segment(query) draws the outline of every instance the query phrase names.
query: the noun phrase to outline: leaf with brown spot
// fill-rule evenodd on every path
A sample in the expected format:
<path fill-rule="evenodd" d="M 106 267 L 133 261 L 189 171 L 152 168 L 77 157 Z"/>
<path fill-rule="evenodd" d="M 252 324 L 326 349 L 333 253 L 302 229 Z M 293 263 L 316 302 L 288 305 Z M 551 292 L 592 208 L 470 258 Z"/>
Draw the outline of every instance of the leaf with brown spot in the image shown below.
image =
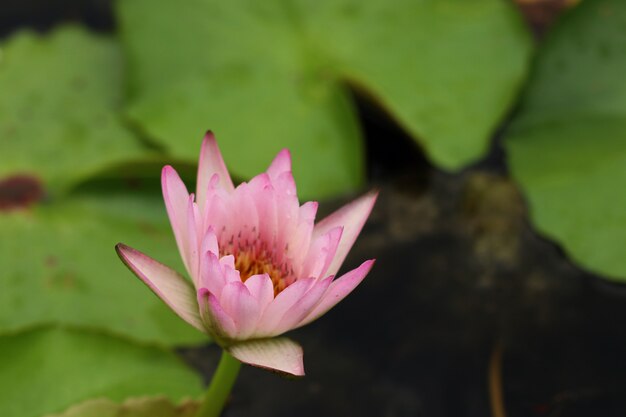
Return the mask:
<path fill-rule="evenodd" d="M 141 398 L 129 399 L 120 404 L 108 399 L 93 399 L 71 407 L 63 413 L 47 416 L 48 417 L 193 417 L 199 405 L 196 402 L 188 400 L 177 405 L 172 403 L 169 399 L 162 397 L 143 397 Z"/>
<path fill-rule="evenodd" d="M 626 282 L 626 194 L 622 191 L 626 180 L 626 71 L 626 3 L 622 0 L 596 0 L 582 2 L 565 16 L 547 38 L 544 46 L 538 55 L 531 81 L 520 110 L 513 122 L 505 144 L 512 173 L 526 195 L 534 225 L 541 233 L 561 244 L 570 257 L 583 268 L 617 281 Z"/>
<path fill-rule="evenodd" d="M 115 165 L 144 158 L 148 153 L 129 130 L 121 123 L 117 113 L 123 100 L 122 58 L 117 45 L 111 37 L 93 34 L 77 26 L 65 26 L 44 36 L 28 31 L 19 32 L 1 43 L 0 81 L 0 178 L 23 174 L 38 178 L 37 182 L 52 193 L 66 189 L 78 182 Z M 4 204 L 0 194 L 0 210 Z"/>
<path fill-rule="evenodd" d="M 179 411 L 187 411 L 194 406 L 186 403 L 178 407 L 169 402 L 200 395 L 202 388 L 201 377 L 188 367 L 174 353 L 158 347 L 130 342 L 125 338 L 120 338 L 98 332 L 49 326 L 45 326 L 0 336 L 0 415 L 4 417 L 33 417 L 62 412 L 72 405 L 94 398 L 108 398 L 108 400 L 91 402 L 71 409 L 60 415 L 67 416 L 112 416 L 119 417 L 136 415 L 127 413 L 131 410 L 142 411 L 137 416 L 146 416 L 151 412 L 150 417 L 181 417 L 187 414 L 174 414 Z M 112 401 L 123 401 L 129 397 L 152 396 L 162 396 L 152 400 L 132 400 L 116 406 Z M 76 409 L 92 413 L 86 414 L 76 413 Z"/>
<path fill-rule="evenodd" d="M 207 336 L 187 325 L 133 276 L 118 259 L 113 247 L 120 241 L 141 249 L 180 271 L 184 271 L 161 198 L 136 195 L 119 194 L 96 196 L 80 195 L 36 206 L 27 211 L 18 210 L 0 214 L 0 228 L 2 235 L 0 242 L 0 264 L 3 270 L 0 279 L 0 333 L 49 322 L 85 327 L 99 328 L 138 340 L 175 345 L 208 341 Z"/>
<path fill-rule="evenodd" d="M 418 142 L 434 162 L 445 169 L 457 169 L 477 159 L 486 151 L 491 134 L 508 110 L 524 78 L 532 45 L 514 6 L 503 0 L 439 1 L 390 0 L 244 1 L 193 0 L 183 6 L 168 0 L 128 0 L 116 2 L 122 42 L 129 61 L 130 102 L 127 113 L 149 136 L 182 159 L 196 161 L 198 136 L 208 127 L 217 132 L 226 162 L 236 176 L 247 178 L 263 170 L 268 160 L 282 147 L 291 148 L 299 190 L 305 195 L 328 196 L 356 188 L 364 181 L 363 140 L 351 88 L 364 91 Z"/>

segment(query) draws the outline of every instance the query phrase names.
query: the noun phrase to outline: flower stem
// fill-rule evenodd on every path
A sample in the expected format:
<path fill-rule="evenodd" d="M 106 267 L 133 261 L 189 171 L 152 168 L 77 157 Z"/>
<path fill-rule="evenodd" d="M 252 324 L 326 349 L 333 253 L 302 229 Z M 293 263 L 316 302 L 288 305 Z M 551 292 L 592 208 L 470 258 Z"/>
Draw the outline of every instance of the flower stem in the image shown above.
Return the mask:
<path fill-rule="evenodd" d="M 217 368 L 213 376 L 202 403 L 195 416 L 196 417 L 218 417 L 223 409 L 227 398 L 236 380 L 241 364 L 238 360 L 234 358 L 224 350 Z"/>

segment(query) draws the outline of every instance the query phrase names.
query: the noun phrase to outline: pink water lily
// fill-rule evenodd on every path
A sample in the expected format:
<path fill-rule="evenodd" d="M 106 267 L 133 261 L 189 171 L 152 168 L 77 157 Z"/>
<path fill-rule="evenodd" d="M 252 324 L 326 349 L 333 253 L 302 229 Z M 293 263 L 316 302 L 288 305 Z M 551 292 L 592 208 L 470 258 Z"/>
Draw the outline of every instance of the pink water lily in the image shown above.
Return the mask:
<path fill-rule="evenodd" d="M 208 334 L 234 357 L 245 363 L 295 375 L 304 375 L 302 348 L 292 340 L 277 336 L 311 322 L 325 313 L 350 293 L 370 271 L 375 260 L 369 260 L 339 278 L 335 276 L 362 228 L 376 200 L 376 193 L 369 193 L 341 208 L 318 223 L 314 224 L 318 204 L 314 202 L 299 203 L 291 170 L 291 159 L 288 150 L 280 151 L 265 173 L 234 187 L 213 135 L 209 132 L 203 141 L 199 163 L 196 194 L 190 194 L 172 166 L 164 166 L 162 173 L 163 196 L 179 250 L 192 283 L 170 268 L 134 249 L 122 244 L 116 246 L 117 252 L 125 264 L 180 317 L 201 331 Z"/>

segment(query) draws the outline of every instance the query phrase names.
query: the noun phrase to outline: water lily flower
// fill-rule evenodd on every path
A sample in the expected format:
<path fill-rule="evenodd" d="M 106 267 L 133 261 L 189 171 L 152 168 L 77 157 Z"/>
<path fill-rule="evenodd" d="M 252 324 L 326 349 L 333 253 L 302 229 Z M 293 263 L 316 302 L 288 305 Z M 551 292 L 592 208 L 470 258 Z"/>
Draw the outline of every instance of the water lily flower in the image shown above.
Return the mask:
<path fill-rule="evenodd" d="M 190 194 L 172 166 L 165 166 L 162 171 L 162 189 L 167 211 L 181 256 L 192 283 L 167 266 L 132 248 L 120 243 L 115 247 L 123 262 L 182 319 L 211 337 L 230 354 L 241 362 L 294 375 L 304 375 L 302 348 L 295 342 L 279 335 L 310 323 L 325 313 L 350 293 L 370 271 L 375 260 L 368 260 L 339 278 L 335 276 L 368 217 L 377 197 L 377 193 L 369 193 L 346 205 L 314 225 L 318 204 L 314 202 L 299 203 L 292 174 L 290 153 L 285 149 L 277 155 L 267 170 L 248 181 L 234 187 L 214 137 L 209 131 L 203 141 L 199 161 L 196 194 Z"/>

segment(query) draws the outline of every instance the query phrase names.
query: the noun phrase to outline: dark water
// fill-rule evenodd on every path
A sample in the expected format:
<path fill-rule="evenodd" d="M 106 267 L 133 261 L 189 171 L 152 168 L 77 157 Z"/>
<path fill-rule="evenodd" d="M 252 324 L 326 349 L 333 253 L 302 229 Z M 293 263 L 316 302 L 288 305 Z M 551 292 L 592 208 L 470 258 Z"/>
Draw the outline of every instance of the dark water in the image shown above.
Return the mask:
<path fill-rule="evenodd" d="M 293 381 L 245 366 L 224 416 L 232 417 L 257 416 L 464 417 L 493 416 L 608 417 L 626 415 L 626 288 L 608 283 L 573 266 L 559 248 L 536 234 L 531 228 L 522 195 L 507 176 L 506 159 L 495 138 L 490 154 L 480 163 L 454 175 L 440 172 L 428 163 L 415 143 L 390 123 L 373 105 L 358 101 L 367 139 L 370 184 L 381 189 L 380 199 L 359 241 L 345 263 L 346 269 L 374 256 L 378 261 L 373 271 L 353 294 L 320 320 L 290 335 L 304 346 L 307 377 Z M 114 22 L 108 1 L 66 1 L 4 0 L 0 9 L 0 34 L 5 35 L 25 25 L 44 30 L 61 21 L 81 21 L 98 30 L 112 30 Z M 219 357 L 218 347 L 181 351 L 185 358 L 209 377 Z M 322 203 L 320 211 L 328 213 L 352 197 Z M 492 402 L 505 411 L 492 413 Z"/>

